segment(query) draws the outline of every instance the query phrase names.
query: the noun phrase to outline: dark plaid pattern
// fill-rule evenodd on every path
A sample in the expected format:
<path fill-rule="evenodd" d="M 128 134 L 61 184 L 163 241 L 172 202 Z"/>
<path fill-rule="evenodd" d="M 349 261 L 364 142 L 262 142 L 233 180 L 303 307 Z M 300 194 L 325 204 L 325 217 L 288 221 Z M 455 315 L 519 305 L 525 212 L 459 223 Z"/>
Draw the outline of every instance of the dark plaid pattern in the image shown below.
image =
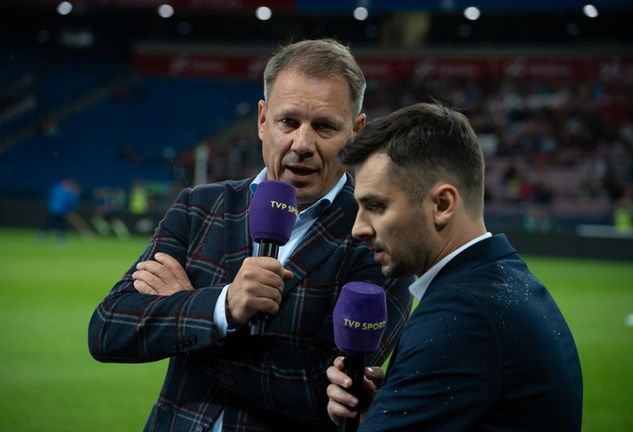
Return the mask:
<path fill-rule="evenodd" d="M 248 227 L 248 208 L 252 195 L 248 186 L 252 179 L 226 182 L 183 190 L 158 227 L 153 238 L 138 261 L 147 260 L 160 251 L 175 257 L 185 268 L 195 290 L 162 297 L 140 294 L 132 286 L 133 265 L 95 310 L 89 326 L 89 350 L 97 360 L 108 362 L 146 362 L 170 357 L 170 361 L 163 387 L 145 427 L 146 431 L 204 431 L 209 429 L 220 410 L 225 409 L 223 431 L 326 431 L 333 428 L 326 414 L 327 395 L 325 371 L 337 354 L 333 341 L 332 311 L 343 284 L 353 280 L 368 280 L 383 286 L 388 294 L 388 327 L 378 351 L 368 360 L 368 364 L 381 364 L 392 349 L 410 311 L 411 299 L 407 289 L 412 279 L 384 279 L 369 250 L 350 236 L 356 212 L 353 196 L 353 180 L 349 177 L 344 189 L 313 225 L 287 262 L 286 267 L 294 273 L 294 278 L 286 282 L 283 301 L 279 313 L 269 319 L 263 339 L 249 337 L 247 328 L 242 328 L 221 340 L 213 320 L 213 309 L 222 288 L 233 280 L 243 261 L 251 253 L 251 240 Z"/>

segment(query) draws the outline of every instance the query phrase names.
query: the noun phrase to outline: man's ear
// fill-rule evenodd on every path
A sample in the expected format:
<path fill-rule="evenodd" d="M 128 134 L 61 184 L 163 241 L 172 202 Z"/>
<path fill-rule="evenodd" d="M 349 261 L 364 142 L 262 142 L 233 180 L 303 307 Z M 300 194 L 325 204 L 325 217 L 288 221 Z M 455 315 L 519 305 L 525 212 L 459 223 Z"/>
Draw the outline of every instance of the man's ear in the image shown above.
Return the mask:
<path fill-rule="evenodd" d="M 264 123 L 266 122 L 266 110 L 267 106 L 265 101 L 261 100 L 258 103 L 258 135 L 260 140 L 262 140 Z"/>
<path fill-rule="evenodd" d="M 366 122 L 366 114 L 364 113 L 360 113 L 354 122 L 353 129 L 353 136 L 354 136 L 359 132 L 361 128 L 365 126 Z"/>
<path fill-rule="evenodd" d="M 433 217 L 435 225 L 439 227 L 445 227 L 449 222 L 455 213 L 457 203 L 458 193 L 455 187 L 446 183 L 441 183 L 433 188 L 431 192 L 431 198 L 434 205 Z"/>

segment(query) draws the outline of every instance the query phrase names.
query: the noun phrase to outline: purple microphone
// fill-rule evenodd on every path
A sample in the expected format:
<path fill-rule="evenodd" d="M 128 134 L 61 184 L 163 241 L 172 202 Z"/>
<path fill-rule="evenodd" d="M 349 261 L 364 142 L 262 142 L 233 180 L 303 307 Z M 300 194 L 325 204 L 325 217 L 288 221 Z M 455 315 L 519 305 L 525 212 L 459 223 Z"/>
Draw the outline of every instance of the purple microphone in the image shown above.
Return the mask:
<path fill-rule="evenodd" d="M 278 257 L 279 247 L 285 245 L 290 238 L 295 221 L 298 214 L 295 189 L 289 184 L 279 181 L 263 181 L 257 187 L 249 208 L 249 223 L 251 235 L 254 241 L 260 244 L 258 256 Z M 255 315 L 250 322 L 250 334 L 262 336 L 268 315 L 260 313 Z"/>
<path fill-rule="evenodd" d="M 334 336 L 336 346 L 345 353 L 345 371 L 352 380 L 352 386 L 349 391 L 353 395 L 359 399 L 362 393 L 365 363 L 365 355 L 374 352 L 378 347 L 386 326 L 387 319 L 386 298 L 384 290 L 379 286 L 365 282 L 350 282 L 344 286 L 335 306 L 333 316 Z M 344 432 L 356 431 L 359 424 L 359 416 L 352 418 L 343 418 L 339 426 L 339 431 Z"/>

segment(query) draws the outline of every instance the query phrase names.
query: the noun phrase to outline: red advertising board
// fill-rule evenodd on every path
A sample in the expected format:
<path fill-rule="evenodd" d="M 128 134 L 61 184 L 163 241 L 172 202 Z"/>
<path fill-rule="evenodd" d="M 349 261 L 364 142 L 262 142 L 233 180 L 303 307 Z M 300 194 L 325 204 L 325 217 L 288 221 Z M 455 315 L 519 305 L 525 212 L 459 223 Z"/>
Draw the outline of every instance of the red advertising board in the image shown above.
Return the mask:
<path fill-rule="evenodd" d="M 633 58 L 613 56 L 593 57 L 517 56 L 461 57 L 448 54 L 414 57 L 396 57 L 376 55 L 357 55 L 358 61 L 367 78 L 380 81 L 415 78 L 459 79 L 498 78 L 553 82 L 582 81 L 624 84 L 633 84 Z M 134 56 L 134 68 L 141 73 L 151 75 L 190 77 L 260 79 L 269 54 L 238 52 L 216 52 L 208 51 L 200 52 L 138 49 Z"/>

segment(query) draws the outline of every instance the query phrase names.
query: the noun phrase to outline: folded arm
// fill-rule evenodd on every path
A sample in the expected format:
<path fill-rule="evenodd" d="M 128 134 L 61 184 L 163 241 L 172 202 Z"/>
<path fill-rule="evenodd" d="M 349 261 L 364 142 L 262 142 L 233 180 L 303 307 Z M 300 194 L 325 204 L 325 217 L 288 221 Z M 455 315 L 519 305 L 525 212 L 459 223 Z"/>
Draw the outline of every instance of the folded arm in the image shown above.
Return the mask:
<path fill-rule="evenodd" d="M 171 295 L 158 296 L 139 292 L 134 286 L 133 274 L 139 271 L 138 265 L 162 254 L 170 256 L 182 269 L 187 268 L 190 221 L 196 218 L 195 208 L 191 212 L 188 201 L 191 190 L 185 188 L 160 224 L 147 248 L 95 310 L 90 321 L 88 335 L 90 352 L 95 359 L 106 362 L 147 362 L 161 359 L 217 344 L 220 336 L 212 314 L 213 308 L 225 284 L 213 280 L 198 281 L 199 285 L 194 291 L 191 281 L 180 280 L 183 289 Z"/>

